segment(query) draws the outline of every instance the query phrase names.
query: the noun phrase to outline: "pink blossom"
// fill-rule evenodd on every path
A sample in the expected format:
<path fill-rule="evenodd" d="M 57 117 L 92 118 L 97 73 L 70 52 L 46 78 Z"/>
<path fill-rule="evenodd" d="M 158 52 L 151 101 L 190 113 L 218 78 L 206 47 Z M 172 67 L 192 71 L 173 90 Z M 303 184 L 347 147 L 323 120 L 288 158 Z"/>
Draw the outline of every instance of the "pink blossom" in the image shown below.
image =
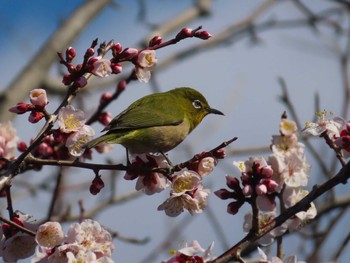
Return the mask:
<path fill-rule="evenodd" d="M 139 191 L 144 191 L 148 195 L 152 195 L 152 194 L 161 192 L 169 186 L 169 182 L 167 178 L 161 173 L 151 172 L 139 172 L 136 168 L 136 172 L 127 172 L 124 177 L 127 180 L 133 180 L 137 178 L 135 189 Z M 132 164 L 133 168 L 141 167 L 139 168 L 146 167 L 150 169 L 159 167 L 160 168 L 170 167 L 167 161 L 163 156 L 159 155 L 160 156 L 145 154 L 135 155 L 134 161 L 133 159 Z"/>
<path fill-rule="evenodd" d="M 202 176 L 206 176 L 211 173 L 214 169 L 217 163 L 217 160 L 212 157 L 206 157 L 202 159 L 201 159 L 198 165 L 198 169 L 197 170 L 198 174 Z"/>
<path fill-rule="evenodd" d="M 64 236 L 64 234 L 61 225 L 57 222 L 47 222 L 41 225 L 40 225 L 37 231 L 35 241 L 41 246 L 46 248 L 51 249 L 63 242 Z"/>
<path fill-rule="evenodd" d="M 169 198 L 158 207 L 158 210 L 164 210 L 168 216 L 174 217 L 182 213 L 185 209 L 189 211 L 192 215 L 194 214 L 201 213 L 206 206 L 208 197 L 210 193 L 210 189 L 203 189 L 201 182 L 201 177 L 193 171 L 183 170 L 177 174 L 172 184 L 172 190 Z"/>
<path fill-rule="evenodd" d="M 62 132 L 67 133 L 75 132 L 82 128 L 84 125 L 86 120 L 84 112 L 80 110 L 76 109 L 73 106 L 69 105 L 61 108 L 58 114 L 58 120 L 57 120 L 59 127 Z"/>
<path fill-rule="evenodd" d="M 20 259 L 24 259 L 29 257 L 34 254 L 36 245 L 34 237 L 27 234 L 19 231 L 11 226 L 7 224 L 3 223 L 0 229 L 0 254 L 5 262 L 15 262 Z M 30 224 L 31 216 L 22 213 L 18 211 L 15 211 L 16 216 L 14 220 L 17 224 L 21 225 L 33 231 L 36 231 L 36 226 L 31 223 Z"/>
<path fill-rule="evenodd" d="M 319 136 L 325 132 L 327 133 L 330 139 L 334 139 L 334 136 L 338 137 L 341 129 L 345 126 L 345 122 L 343 119 L 339 117 L 335 117 L 331 119 L 327 118 L 327 111 L 323 110 L 325 111 L 320 112 L 316 112 L 316 117 L 317 115 L 318 120 L 316 123 L 310 122 L 306 122 L 306 127 L 301 131 L 305 134 L 316 136 Z"/>
<path fill-rule="evenodd" d="M 65 144 L 68 149 L 69 152 L 72 156 L 77 157 L 81 156 L 85 151 L 85 147 L 86 143 L 90 141 L 94 136 L 95 135 L 95 131 L 90 127 L 92 126 L 84 125 L 80 128 L 80 129 L 73 133 L 69 135 Z"/>
<path fill-rule="evenodd" d="M 136 68 L 136 75 L 140 82 L 148 82 L 151 76 L 151 71 L 155 66 L 157 62 L 155 50 L 144 50 L 138 54 L 138 58 L 137 62 L 138 64 Z"/>
<path fill-rule="evenodd" d="M 30 100 L 33 105 L 39 107 L 43 108 L 44 107 L 48 104 L 48 101 L 47 97 L 46 92 L 44 89 L 33 89 L 35 90 L 31 90 L 30 95 Z"/>
<path fill-rule="evenodd" d="M 111 62 L 109 59 L 105 59 L 98 57 L 97 56 L 97 60 L 93 63 L 93 68 L 91 72 L 93 74 L 96 76 L 101 77 L 101 78 L 109 76 L 112 73 Z"/>

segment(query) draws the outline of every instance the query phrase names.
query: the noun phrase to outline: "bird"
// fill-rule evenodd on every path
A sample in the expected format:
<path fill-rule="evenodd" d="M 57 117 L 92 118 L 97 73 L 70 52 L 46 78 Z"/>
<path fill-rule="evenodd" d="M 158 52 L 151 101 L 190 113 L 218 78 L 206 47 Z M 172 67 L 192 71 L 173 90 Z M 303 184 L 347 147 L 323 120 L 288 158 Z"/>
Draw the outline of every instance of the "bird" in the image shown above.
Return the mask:
<path fill-rule="evenodd" d="M 164 154 L 174 148 L 184 140 L 203 119 L 206 115 L 210 114 L 225 115 L 220 111 L 210 107 L 205 97 L 198 91 L 189 87 L 180 87 L 164 92 L 147 95 L 135 101 L 131 105 L 110 121 L 110 123 L 100 132 L 106 132 L 105 134 L 92 140 L 85 145 L 87 149 L 92 148 L 101 143 L 116 144 L 122 144 L 130 154 L 155 153 L 160 153 Z"/>

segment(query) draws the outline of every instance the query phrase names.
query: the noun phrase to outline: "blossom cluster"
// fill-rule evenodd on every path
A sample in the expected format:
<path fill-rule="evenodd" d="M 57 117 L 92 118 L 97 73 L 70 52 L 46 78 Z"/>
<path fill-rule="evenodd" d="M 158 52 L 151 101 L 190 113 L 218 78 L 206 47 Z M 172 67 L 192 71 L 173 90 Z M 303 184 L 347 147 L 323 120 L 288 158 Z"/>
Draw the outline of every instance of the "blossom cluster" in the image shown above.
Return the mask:
<path fill-rule="evenodd" d="M 32 259 L 31 263 L 40 262 L 40 263 L 47 262 L 101 262 L 110 263 L 114 262 L 111 258 L 112 252 L 115 248 L 112 242 L 112 238 L 109 232 L 104 229 L 99 223 L 90 219 L 86 219 L 80 223 L 75 223 L 71 225 L 66 235 L 64 235 L 61 225 L 57 222 L 48 222 L 39 226 L 36 234 L 35 241 L 39 245 L 36 251 L 36 256 Z"/>
<path fill-rule="evenodd" d="M 137 178 L 136 186 L 136 190 L 145 192 L 146 194 L 151 195 L 162 191 L 169 187 L 171 188 L 169 198 L 158 207 L 158 210 L 163 211 L 169 216 L 176 216 L 186 210 L 192 214 L 201 213 L 206 206 L 210 190 L 203 188 L 202 178 L 212 172 L 217 162 L 217 157 L 211 156 L 201 157 L 198 161 L 190 163 L 189 167 L 183 169 L 178 172 L 174 173 L 172 177 L 168 177 L 156 169 L 170 168 L 167 160 L 161 155 L 142 154 L 136 156 L 131 165 L 133 170 L 127 172 L 124 177 L 127 180 L 133 180 Z M 203 156 L 207 154 L 204 152 Z"/>
<path fill-rule="evenodd" d="M 258 208 L 257 213 L 258 222 L 253 222 L 253 214 L 250 213 L 245 216 L 245 221 L 243 227 L 247 233 L 252 229 L 252 224 L 258 223 L 260 232 L 277 216 L 278 211 L 276 206 L 277 198 L 281 204 L 281 207 L 288 208 L 295 204 L 308 194 L 308 191 L 303 187 L 307 186 L 310 170 L 310 166 L 306 159 L 304 145 L 298 141 L 297 134 L 297 127 L 295 122 L 283 117 L 280 123 L 280 134 L 272 136 L 272 142 L 271 147 L 272 153 L 267 160 L 262 157 L 252 157 L 248 160 L 244 162 L 234 162 L 234 166 L 239 169 L 241 175 L 240 179 L 232 176 L 226 176 L 226 182 L 230 190 L 225 189 L 221 189 L 215 192 L 218 197 L 224 200 L 229 199 L 234 199 L 234 201 L 228 204 L 228 213 L 236 214 L 244 203 L 248 203 Z M 316 209 L 312 202 L 310 209 L 298 213 L 288 220 L 286 224 L 276 228 L 260 238 L 259 243 L 262 245 L 267 245 L 274 241 L 274 237 L 281 235 L 289 228 L 289 230 L 296 230 L 309 220 L 316 216 Z"/>

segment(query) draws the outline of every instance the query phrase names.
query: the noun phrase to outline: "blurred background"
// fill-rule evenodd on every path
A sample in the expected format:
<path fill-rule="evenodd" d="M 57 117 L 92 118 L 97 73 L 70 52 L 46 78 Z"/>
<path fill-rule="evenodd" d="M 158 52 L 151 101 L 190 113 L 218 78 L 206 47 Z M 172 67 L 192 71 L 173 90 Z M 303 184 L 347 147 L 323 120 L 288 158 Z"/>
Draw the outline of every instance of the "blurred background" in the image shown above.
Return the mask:
<path fill-rule="evenodd" d="M 225 116 L 208 116 L 194 132 L 179 146 L 168 154 L 173 163 L 185 162 L 196 153 L 211 149 L 236 135 L 239 139 L 227 148 L 227 156 L 204 182 L 205 187 L 214 191 L 225 187 L 225 174 L 238 175 L 231 162 L 246 159 L 250 156 L 268 156 L 271 136 L 279 133 L 279 121 L 284 110 L 292 120 L 296 118 L 301 130 L 305 122 L 313 120 L 315 111 L 325 109 L 348 119 L 348 87 L 349 23 L 349 5 L 348 1 L 276 0 L 244 0 L 228 1 L 194 0 L 172 1 L 168 0 L 102 1 L 89 18 L 75 18 L 75 12 L 92 1 L 65 0 L 61 1 L 4 1 L 0 4 L 0 53 L 2 57 L 0 85 L 2 92 L 16 101 L 9 106 L 5 100 L 1 102 L 1 121 L 12 120 L 21 140 L 28 142 L 42 129 L 43 121 L 35 125 L 28 122 L 26 115 L 8 114 L 7 109 L 20 101 L 29 101 L 29 91 L 36 88 L 47 88 L 50 103 L 47 108 L 53 113 L 67 90 L 60 82 L 65 70 L 59 65 L 55 52 L 65 52 L 66 47 L 73 46 L 77 52 L 76 63 L 80 62 L 86 50 L 95 38 L 107 42 L 112 39 L 126 47 L 142 47 L 153 35 L 160 35 L 165 40 L 173 38 L 183 27 L 195 28 L 201 25 L 214 36 L 208 41 L 192 38 L 157 51 L 158 65 L 149 83 L 131 82 L 124 93 L 106 109 L 114 116 L 135 100 L 147 94 L 187 86 L 197 89 L 205 95 L 211 106 L 224 112 Z M 244 237 L 242 226 L 245 213 L 250 209 L 245 205 L 235 217 L 226 213 L 227 203 L 211 194 L 207 210 L 193 217 L 186 212 L 175 218 L 170 218 L 156 209 L 169 195 L 168 191 L 150 196 L 134 193 L 135 182 L 123 180 L 123 172 L 101 171 L 106 187 L 96 197 L 89 194 L 89 186 L 95 174 L 89 170 L 64 168 L 64 179 L 59 202 L 56 207 L 57 217 L 65 214 L 74 222 L 78 221 L 79 207 L 78 203 L 81 199 L 86 213 L 120 236 L 115 239 L 116 249 L 112 257 L 117 262 L 158 262 L 169 257 L 169 250 L 182 248 L 187 241 L 198 240 L 204 248 L 215 242 L 214 254 L 219 255 Z M 297 254 L 300 260 L 331 263 L 350 231 L 347 208 L 349 201 L 343 207 L 335 207 L 301 231 L 285 236 L 285 255 Z M 28 172 L 14 179 L 14 207 L 40 220 L 46 215 L 58 168 L 46 167 L 38 172 Z M 114 91 L 119 79 L 130 74 L 132 67 L 125 65 L 121 76 L 94 80 L 73 104 L 90 115 L 98 105 L 101 94 Z M 334 175 L 340 167 L 333 161 L 334 154 L 318 137 L 309 141 L 321 158 L 330 173 Z M 110 153 L 102 155 L 94 152 L 92 163 L 125 163 L 124 148 L 116 145 Z M 323 183 L 327 177 L 313 154 L 308 152 L 307 158 L 312 164 L 309 189 L 316 183 Z M 340 198 L 347 198 L 347 185 L 338 187 L 332 194 Z M 344 263 L 350 256 L 350 250 L 346 248 L 337 260 Z M 53 41 L 48 51 L 47 44 L 51 37 L 62 28 L 66 29 Z M 108 204 L 113 190 L 116 196 L 125 198 Z M 93 126 L 97 135 L 103 127 L 95 122 Z M 22 84 L 15 83 L 35 68 Z M 1 213 L 6 216 L 6 202 L 1 202 Z M 330 198 L 325 197 L 316 204 L 320 206 Z M 284 102 L 286 90 L 291 104 Z"/>

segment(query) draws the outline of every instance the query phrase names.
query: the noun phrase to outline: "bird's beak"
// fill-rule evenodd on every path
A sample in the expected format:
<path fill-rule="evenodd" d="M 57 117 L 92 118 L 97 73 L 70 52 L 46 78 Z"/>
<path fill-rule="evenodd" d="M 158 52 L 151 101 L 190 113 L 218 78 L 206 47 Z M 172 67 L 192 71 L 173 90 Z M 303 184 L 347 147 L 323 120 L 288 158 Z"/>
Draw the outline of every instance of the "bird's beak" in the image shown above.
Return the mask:
<path fill-rule="evenodd" d="M 216 109 L 210 108 L 208 110 L 208 114 L 212 114 L 223 115 L 225 114 L 220 111 Z"/>

